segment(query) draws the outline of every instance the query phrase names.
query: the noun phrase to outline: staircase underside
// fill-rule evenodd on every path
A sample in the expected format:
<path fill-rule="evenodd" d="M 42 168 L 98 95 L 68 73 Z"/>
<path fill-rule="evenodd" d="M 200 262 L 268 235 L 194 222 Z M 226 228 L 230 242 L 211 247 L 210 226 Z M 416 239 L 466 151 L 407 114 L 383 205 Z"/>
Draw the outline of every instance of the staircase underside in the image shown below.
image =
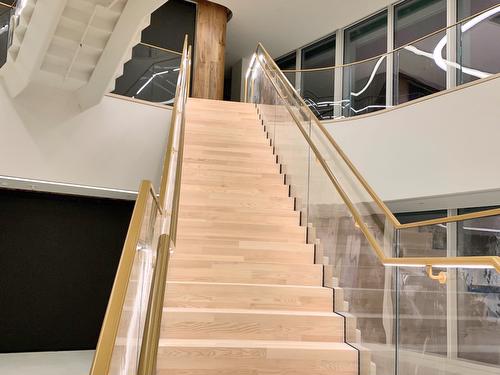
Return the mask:
<path fill-rule="evenodd" d="M 249 104 L 193 99 L 189 99 L 186 114 L 186 130 L 177 247 L 170 262 L 157 367 L 159 374 L 205 375 L 234 374 L 256 375 L 261 374 L 358 374 L 358 351 L 345 343 L 345 322 L 343 317 L 333 312 L 333 289 L 323 288 L 323 267 L 314 263 L 314 245 L 307 244 L 305 227 L 300 226 L 300 214 L 294 211 L 294 199 L 288 196 L 289 192 L 253 106 Z"/>
<path fill-rule="evenodd" d="M 130 59 L 133 46 L 139 43 L 142 29 L 149 25 L 149 14 L 167 0 L 28 0 L 19 17 L 18 23 L 13 34 L 13 41 L 8 51 L 7 62 L 0 70 L 0 74 L 11 97 L 15 98 L 24 93 L 23 100 L 32 96 L 31 91 L 39 95 L 40 87 L 50 88 L 72 97 L 83 110 L 99 103 L 105 93 L 113 91 L 116 78 L 122 74 L 124 63 Z"/>

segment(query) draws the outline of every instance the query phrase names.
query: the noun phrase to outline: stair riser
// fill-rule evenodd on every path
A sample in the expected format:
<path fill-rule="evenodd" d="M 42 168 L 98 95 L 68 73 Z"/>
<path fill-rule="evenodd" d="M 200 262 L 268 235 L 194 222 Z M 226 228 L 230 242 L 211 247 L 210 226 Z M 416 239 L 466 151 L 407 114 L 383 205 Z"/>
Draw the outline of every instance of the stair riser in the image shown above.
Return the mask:
<path fill-rule="evenodd" d="M 181 249 L 186 247 L 195 248 L 202 250 L 206 248 L 209 249 L 215 248 L 228 249 L 235 249 L 252 251 L 257 250 L 266 250 L 281 251 L 285 252 L 290 251 L 303 251 L 308 253 L 314 251 L 314 246 L 310 244 L 298 243 L 290 243 L 266 241 L 250 240 L 215 239 L 196 239 L 178 239 L 176 248 Z"/>
<path fill-rule="evenodd" d="M 272 189 L 259 188 L 255 187 L 238 187 L 218 186 L 186 184 L 181 184 L 181 187 L 183 194 L 190 193 L 197 193 L 199 194 L 204 193 L 230 194 L 254 197 L 278 198 L 282 199 L 288 196 L 289 189 L 286 185 L 280 186 L 273 186 Z"/>
<path fill-rule="evenodd" d="M 164 311 L 161 335 L 162 338 L 183 339 L 197 339 L 276 340 L 326 342 L 343 342 L 344 323 L 340 316 L 291 315 L 284 313 L 277 314 L 251 313 L 190 312 L 174 312 Z"/>
<path fill-rule="evenodd" d="M 219 262 L 213 261 L 191 261 L 176 259 L 175 254 L 170 262 L 169 269 L 169 279 L 173 281 L 184 281 L 234 283 L 265 284 L 291 285 L 322 286 L 322 267 L 319 265 L 306 264 L 302 265 L 284 264 L 260 263 Z"/>
<path fill-rule="evenodd" d="M 357 375 L 357 353 L 353 350 L 340 351 L 324 350 L 305 350 L 281 348 L 250 348 L 198 347 L 160 347 L 157 366 L 159 375 L 272 375 Z"/>
<path fill-rule="evenodd" d="M 165 307 L 222 308 L 280 310 L 333 312 L 333 291 L 323 288 L 312 288 L 246 285 L 174 283 L 168 282 L 165 300 Z"/>
<path fill-rule="evenodd" d="M 297 264 L 308 264 L 313 262 L 313 253 L 285 251 L 256 250 L 222 249 L 215 248 L 213 249 L 207 248 L 200 250 L 198 247 L 194 248 L 183 246 L 176 253 L 176 257 L 179 259 L 204 260 L 227 261 L 252 262 L 265 262 L 274 263 Z"/>

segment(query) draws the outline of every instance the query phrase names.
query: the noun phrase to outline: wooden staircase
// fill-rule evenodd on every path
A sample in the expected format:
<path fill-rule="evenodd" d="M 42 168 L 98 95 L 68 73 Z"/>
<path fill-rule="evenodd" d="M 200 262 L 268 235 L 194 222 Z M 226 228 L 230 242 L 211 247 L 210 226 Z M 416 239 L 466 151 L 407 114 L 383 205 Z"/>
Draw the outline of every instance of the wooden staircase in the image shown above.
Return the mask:
<path fill-rule="evenodd" d="M 157 365 L 159 374 L 178 375 L 282 375 L 314 375 L 318 374 L 351 375 L 358 373 L 358 351 L 345 343 L 345 322 L 343 317 L 333 312 L 333 290 L 323 287 L 323 267 L 314 263 L 314 247 L 306 242 L 306 229 L 300 225 L 300 214 L 294 211 L 294 204 L 269 143 L 264 134 L 253 105 L 240 103 L 193 99 L 189 99 L 186 111 L 186 130 L 177 247 L 170 262 Z"/>

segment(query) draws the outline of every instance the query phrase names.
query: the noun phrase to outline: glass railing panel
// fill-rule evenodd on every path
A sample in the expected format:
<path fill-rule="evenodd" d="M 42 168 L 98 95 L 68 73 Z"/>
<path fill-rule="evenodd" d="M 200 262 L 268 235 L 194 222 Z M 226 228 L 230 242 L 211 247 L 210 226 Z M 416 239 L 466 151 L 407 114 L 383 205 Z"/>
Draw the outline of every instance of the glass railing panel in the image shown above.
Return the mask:
<path fill-rule="evenodd" d="M 283 72 L 288 81 L 290 82 L 293 87 L 296 87 L 296 83 L 297 77 L 298 74 L 295 72 L 289 72 L 285 71 Z"/>
<path fill-rule="evenodd" d="M 399 358 L 398 365 L 401 374 L 411 373 L 435 375 L 494 374 L 500 372 L 500 349 L 498 345 L 498 338 L 500 334 L 500 313 L 499 309 L 500 293 L 500 280 L 495 269 L 478 268 L 474 269 L 460 268 L 447 270 L 448 281 L 445 285 L 430 279 L 422 268 L 401 267 L 399 271 L 398 284 L 399 294 L 398 298 L 399 324 L 398 328 Z"/>
<path fill-rule="evenodd" d="M 147 198 L 146 204 L 141 226 L 129 282 L 126 291 L 125 305 L 120 317 L 117 336 L 111 357 L 109 375 L 136 375 L 145 325 L 146 314 L 156 255 L 160 221 L 157 203 L 151 192 Z"/>
<path fill-rule="evenodd" d="M 11 17 L 14 13 L 14 9 L 0 4 L 0 67 L 4 65 L 7 59 L 7 52 L 9 45 L 9 33 L 10 21 Z"/>
<path fill-rule="evenodd" d="M 447 314 L 447 301 L 446 286 L 430 279 L 423 268 L 401 267 L 398 271 L 398 347 L 398 366 L 401 374 L 411 373 L 440 374 L 446 374 L 447 342 L 447 331 L 448 327 Z"/>
<path fill-rule="evenodd" d="M 437 224 L 435 225 L 422 226 L 411 228 L 406 228 L 399 230 L 399 256 L 403 258 L 406 257 L 447 257 L 447 224 Z"/>
<path fill-rule="evenodd" d="M 301 72 L 301 94 L 304 100 L 316 117 L 321 120 L 328 120 L 334 118 L 335 109 L 334 102 L 334 95 L 335 77 L 334 70 L 324 70 L 320 71 Z"/>
<path fill-rule="evenodd" d="M 447 86 L 446 75 L 450 65 L 446 55 L 446 42 L 447 40 L 446 31 L 441 31 L 397 50 L 394 54 L 394 105 L 400 104 L 426 96 L 441 91 L 446 90 Z"/>
<path fill-rule="evenodd" d="M 487 78 L 493 74 L 500 72 L 500 51 L 498 47 L 498 35 L 500 35 L 500 3 L 499 5 L 458 25 L 452 30 L 456 33 L 457 45 L 457 84 L 459 85 L 483 78 Z"/>
<path fill-rule="evenodd" d="M 394 224 L 387 215 L 390 211 L 384 211 L 367 189 L 353 172 L 338 150 L 333 146 L 319 127 L 320 126 L 312 126 L 311 139 L 318 149 L 319 152 L 332 172 L 356 211 L 359 212 L 361 220 L 371 235 L 378 246 L 379 250 L 387 256 L 391 256 L 394 237 Z"/>
<path fill-rule="evenodd" d="M 434 267 L 433 274 L 446 273 L 446 282 L 442 284 L 430 278 L 426 270 L 420 267 L 400 267 L 399 272 L 398 284 L 399 292 L 399 354 L 401 371 L 412 373 L 417 369 L 427 374 L 491 374 L 500 371 L 500 348 L 497 341 L 500 336 L 500 278 L 495 269 L 484 266 L 470 267 L 460 266 L 456 268 L 444 268 Z M 398 252 L 401 257 L 411 257 L 498 256 L 500 252 L 500 216 L 491 216 L 462 221 L 400 230 L 398 235 L 399 241 Z M 472 212 L 469 210 L 459 210 L 459 214 Z"/>
<path fill-rule="evenodd" d="M 282 97 L 274 90 L 275 116 L 275 127 L 273 143 L 275 152 L 278 156 L 282 171 L 286 179 L 285 183 L 291 186 L 291 196 L 295 198 L 295 206 L 296 210 L 301 212 L 301 221 L 304 226 L 307 221 L 308 175 L 308 170 L 309 148 L 305 139 L 295 121 L 296 119 L 304 131 L 308 133 L 311 122 L 309 118 L 305 117 L 299 112 L 293 110 L 291 114 L 288 106 L 290 97 Z"/>
<path fill-rule="evenodd" d="M 459 318 L 457 326 L 458 344 L 457 357 L 485 364 L 494 365 L 500 369 L 500 347 L 497 342 L 500 335 L 500 274 L 493 269 L 461 269 L 456 272 L 457 286 L 457 310 L 470 319 Z M 457 238 L 456 249 L 457 256 L 500 256 L 500 216 L 491 216 L 463 221 L 456 223 Z M 473 212 L 478 210 L 463 209 L 458 211 L 459 214 Z"/>
<path fill-rule="evenodd" d="M 317 159 L 313 155 L 310 165 L 309 218 L 316 241 L 316 262 L 324 264 L 325 268 L 324 284 L 335 290 L 335 311 L 346 318 L 346 341 L 360 351 L 360 374 L 370 374 L 370 368 L 376 367 L 376 375 L 393 375 L 395 360 L 395 311 L 394 270 L 383 266 L 379 261 L 374 251 L 354 221 L 350 212 L 340 196 L 334 188 Z"/>
<path fill-rule="evenodd" d="M 116 80 L 115 89 L 113 93 L 152 102 L 172 105 L 174 101 L 181 61 L 181 55 L 177 53 L 144 44 L 138 44 L 133 48 L 132 57 L 124 66 L 123 75 Z"/>
<path fill-rule="evenodd" d="M 342 113 L 343 117 L 350 117 L 374 112 L 386 108 L 386 63 L 387 55 L 381 57 L 343 67 L 343 94 Z"/>

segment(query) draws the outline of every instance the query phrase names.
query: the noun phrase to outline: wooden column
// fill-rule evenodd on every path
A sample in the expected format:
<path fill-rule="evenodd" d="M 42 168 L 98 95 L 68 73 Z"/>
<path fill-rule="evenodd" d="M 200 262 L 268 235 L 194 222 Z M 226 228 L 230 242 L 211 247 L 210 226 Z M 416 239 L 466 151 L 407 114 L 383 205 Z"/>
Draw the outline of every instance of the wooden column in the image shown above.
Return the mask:
<path fill-rule="evenodd" d="M 197 10 L 196 33 L 196 42 L 194 59 L 193 86 L 192 97 L 199 98 L 223 100 L 224 76 L 224 63 L 226 39 L 226 29 L 228 17 L 228 9 L 223 6 L 204 0 L 198 0 Z"/>

